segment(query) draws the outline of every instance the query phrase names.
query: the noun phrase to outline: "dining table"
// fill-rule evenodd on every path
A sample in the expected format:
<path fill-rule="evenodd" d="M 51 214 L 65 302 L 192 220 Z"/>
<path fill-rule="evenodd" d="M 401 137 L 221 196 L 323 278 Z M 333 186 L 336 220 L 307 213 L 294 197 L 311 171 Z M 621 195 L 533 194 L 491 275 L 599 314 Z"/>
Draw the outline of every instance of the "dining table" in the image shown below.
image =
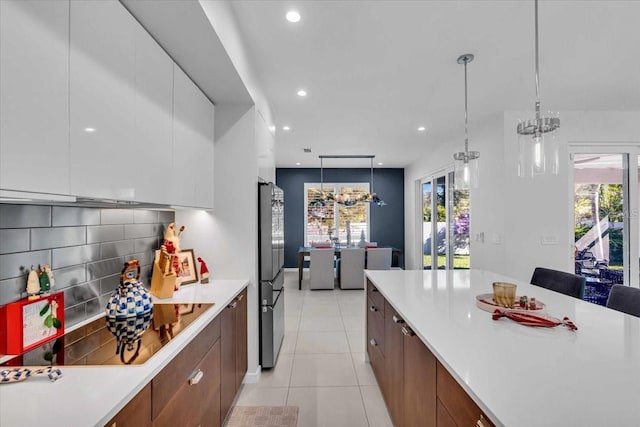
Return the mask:
<path fill-rule="evenodd" d="M 335 254 L 336 258 L 340 258 L 341 250 L 347 248 L 347 246 L 339 245 L 338 246 L 326 247 L 320 247 L 300 246 L 298 252 L 298 268 L 299 278 L 298 282 L 300 291 L 302 288 L 302 283 L 304 264 L 305 256 L 309 256 L 312 249 L 333 249 Z M 402 266 L 402 250 L 397 248 L 391 247 L 392 251 L 392 256 L 398 256 L 398 265 Z M 376 248 L 384 248 L 390 246 L 376 246 Z"/>

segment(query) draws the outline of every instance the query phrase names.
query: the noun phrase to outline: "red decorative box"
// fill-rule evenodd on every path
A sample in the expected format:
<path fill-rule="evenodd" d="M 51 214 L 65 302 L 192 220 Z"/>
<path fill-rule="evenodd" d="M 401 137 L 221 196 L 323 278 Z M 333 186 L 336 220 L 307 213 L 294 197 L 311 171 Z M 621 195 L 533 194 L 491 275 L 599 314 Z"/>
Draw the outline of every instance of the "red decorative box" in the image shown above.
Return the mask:
<path fill-rule="evenodd" d="M 47 295 L 43 295 L 34 300 L 24 299 L 0 307 L 0 354 L 20 354 L 30 350 L 48 341 L 64 335 L 64 292 L 58 292 Z M 56 323 L 61 327 L 56 328 L 52 323 Z"/>

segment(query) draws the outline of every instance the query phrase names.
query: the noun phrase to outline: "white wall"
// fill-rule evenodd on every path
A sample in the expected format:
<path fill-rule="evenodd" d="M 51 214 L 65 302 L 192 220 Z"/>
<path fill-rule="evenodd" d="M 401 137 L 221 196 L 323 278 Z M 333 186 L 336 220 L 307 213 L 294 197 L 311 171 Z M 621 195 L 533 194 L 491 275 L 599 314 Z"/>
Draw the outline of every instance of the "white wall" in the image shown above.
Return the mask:
<path fill-rule="evenodd" d="M 480 164 L 480 187 L 471 192 L 471 267 L 502 273 L 528 282 L 535 266 L 543 266 L 569 271 L 573 269 L 572 194 L 570 180 L 568 146 L 583 143 L 615 144 L 620 143 L 640 143 L 640 112 L 561 112 L 560 157 L 560 173 L 556 176 L 545 176 L 533 180 L 517 178 L 517 138 L 515 130 L 518 119 L 529 117 L 533 112 L 508 112 L 485 121 L 483 128 L 478 129 L 470 126 L 470 149 L 481 151 Z M 451 156 L 463 146 L 461 140 L 442 144 L 426 157 L 407 167 L 405 175 L 406 207 L 405 214 L 407 251 L 415 251 L 406 257 L 408 268 L 419 269 L 421 265 L 417 207 L 422 199 L 416 199 L 415 181 L 452 163 Z M 558 239 L 556 244 L 542 245 L 542 235 Z M 485 243 L 474 241 L 474 235 L 484 231 Z"/>
<path fill-rule="evenodd" d="M 176 224 L 186 224 L 191 233 L 185 232 L 181 246 L 186 247 L 193 247 L 196 253 L 206 261 L 213 279 L 249 279 L 248 296 L 248 371 L 250 375 L 257 372 L 259 359 L 258 347 L 259 343 L 257 270 L 258 220 L 257 191 L 258 157 L 257 153 L 255 108 L 251 107 L 240 119 L 215 141 L 215 199 L 213 212 L 189 210 L 176 212 Z"/>

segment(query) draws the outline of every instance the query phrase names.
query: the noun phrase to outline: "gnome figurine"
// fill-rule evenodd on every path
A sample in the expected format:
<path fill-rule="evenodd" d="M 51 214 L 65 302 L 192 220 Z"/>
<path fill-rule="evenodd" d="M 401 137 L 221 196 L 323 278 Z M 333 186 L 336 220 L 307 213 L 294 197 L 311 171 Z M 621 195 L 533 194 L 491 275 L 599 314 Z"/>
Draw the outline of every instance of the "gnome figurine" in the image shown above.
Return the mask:
<path fill-rule="evenodd" d="M 202 258 L 198 257 L 197 259 L 200 263 L 200 275 L 201 279 L 200 282 L 201 284 L 205 284 L 209 282 L 209 272 L 206 264 Z"/>

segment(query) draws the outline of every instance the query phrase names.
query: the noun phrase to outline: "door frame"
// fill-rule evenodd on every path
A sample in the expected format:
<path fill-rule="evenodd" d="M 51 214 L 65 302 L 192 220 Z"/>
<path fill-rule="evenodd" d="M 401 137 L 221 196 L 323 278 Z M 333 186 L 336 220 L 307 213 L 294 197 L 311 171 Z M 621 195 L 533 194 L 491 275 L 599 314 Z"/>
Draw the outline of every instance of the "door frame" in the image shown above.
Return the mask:
<path fill-rule="evenodd" d="M 418 226 L 420 237 L 417 241 L 419 242 L 419 256 L 420 262 L 418 263 L 424 271 L 424 257 L 423 248 L 424 244 L 423 240 L 424 232 L 423 228 L 424 224 L 422 212 L 423 210 L 423 184 L 430 182 L 432 187 L 431 212 L 432 212 L 431 249 L 432 256 L 431 260 L 431 270 L 437 270 L 437 239 L 433 237 L 437 235 L 437 214 L 436 203 L 437 197 L 432 197 L 436 187 L 435 182 L 438 178 L 445 177 L 445 207 L 447 218 L 447 224 L 445 228 L 445 237 L 447 244 L 446 269 L 453 269 L 453 264 L 452 245 L 450 237 L 450 220 L 452 216 L 452 203 L 450 187 L 452 183 L 450 177 L 454 172 L 454 167 L 447 167 L 426 175 L 416 181 L 418 197 L 415 199 L 419 201 L 419 209 L 415 209 L 418 213 Z M 434 214 L 436 214 L 436 222 L 433 221 Z M 434 252 L 436 256 L 433 256 Z"/>
<path fill-rule="evenodd" d="M 640 148 L 639 143 L 627 142 L 570 142 L 568 146 L 568 180 L 569 202 L 568 223 L 571 231 L 575 228 L 574 199 L 575 195 L 574 180 L 574 154 L 619 154 L 623 156 L 623 192 L 627 190 L 628 194 L 623 194 L 623 215 L 625 221 L 623 231 L 624 238 L 623 242 L 624 266 L 624 284 L 628 286 L 640 287 L 640 263 L 631 261 L 640 259 L 640 234 L 638 180 Z M 570 244 L 571 258 L 574 259 L 573 253 L 574 243 L 574 233 L 571 232 L 572 240 Z"/>

